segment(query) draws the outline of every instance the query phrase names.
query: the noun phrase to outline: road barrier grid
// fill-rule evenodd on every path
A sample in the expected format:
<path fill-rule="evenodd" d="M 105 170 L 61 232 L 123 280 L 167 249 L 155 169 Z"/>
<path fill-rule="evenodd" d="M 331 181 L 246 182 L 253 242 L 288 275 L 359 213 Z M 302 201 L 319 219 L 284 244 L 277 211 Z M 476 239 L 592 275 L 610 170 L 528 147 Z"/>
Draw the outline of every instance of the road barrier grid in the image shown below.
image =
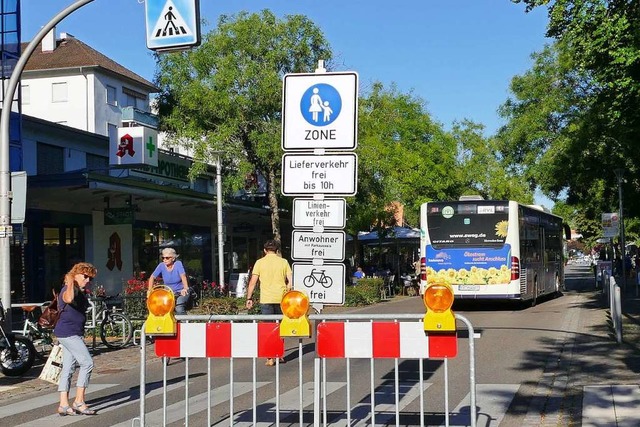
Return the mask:
<path fill-rule="evenodd" d="M 266 422 L 277 427 L 280 423 L 318 426 L 335 425 L 406 425 L 411 417 L 411 424 L 424 426 L 427 417 L 441 416 L 446 427 L 450 424 L 448 361 L 458 354 L 458 333 L 446 334 L 425 333 L 421 314 L 318 314 L 309 316 L 310 321 L 315 322 L 313 342 L 306 338 L 285 338 L 297 341 L 298 389 L 281 390 L 281 358 L 285 356 L 284 339 L 279 334 L 280 315 L 178 315 L 178 334 L 174 337 L 154 337 L 155 354 L 163 358 L 162 379 L 162 410 L 147 413 L 147 360 L 147 339 L 143 326 L 140 341 L 140 398 L 139 417 L 132 419 L 132 426 L 165 425 L 180 420 L 188 427 L 191 417 L 206 410 L 208 425 L 255 425 Z M 425 382 L 424 361 L 430 359 L 442 360 L 444 373 L 443 398 L 436 396 L 444 401 L 444 409 L 441 414 L 426 413 L 424 390 L 431 389 Z M 476 397 L 474 330 L 468 319 L 456 313 L 457 322 L 465 325 L 468 333 L 469 369 L 469 408 L 476 408 L 467 414 L 469 426 L 476 427 L 477 414 Z M 268 401 L 258 401 L 258 390 L 268 384 L 258 380 L 258 359 L 273 358 L 275 365 L 273 372 L 275 389 Z M 190 360 L 204 357 L 207 361 L 207 396 L 190 394 L 190 375 L 203 375 L 190 372 Z M 363 360 L 369 360 L 369 395 L 353 403 L 353 364 L 362 367 Z M 168 378 L 168 362 L 170 358 L 184 358 L 184 377 Z M 180 387 L 184 388 L 184 400 L 168 405 L 168 393 Z M 213 364 L 228 363 L 229 377 L 227 382 L 220 374 L 213 376 Z M 303 355 L 314 351 L 313 375 L 303 369 Z M 341 400 L 328 396 L 344 386 L 344 407 L 336 410 Z M 417 362 L 418 378 L 408 378 L 406 366 Z M 248 401 L 241 396 L 251 392 L 251 407 L 236 408 L 236 401 Z M 409 410 L 400 404 L 400 396 L 408 397 L 414 402 Z M 251 367 L 251 382 L 243 382 L 247 375 L 247 358 Z M 391 360 L 393 373 L 388 372 Z"/>

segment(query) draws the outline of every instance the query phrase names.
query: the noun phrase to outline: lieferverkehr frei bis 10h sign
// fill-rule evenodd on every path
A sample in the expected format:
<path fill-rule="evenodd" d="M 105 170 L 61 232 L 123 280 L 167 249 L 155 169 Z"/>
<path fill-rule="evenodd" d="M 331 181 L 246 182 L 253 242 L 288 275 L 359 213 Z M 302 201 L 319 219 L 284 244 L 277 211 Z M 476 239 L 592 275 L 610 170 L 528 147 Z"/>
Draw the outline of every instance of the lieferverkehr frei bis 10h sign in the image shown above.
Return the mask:
<path fill-rule="evenodd" d="M 283 150 L 345 149 L 352 150 L 357 147 L 357 99 L 358 75 L 354 72 L 345 72 L 341 73 L 297 74 L 289 74 L 284 77 L 283 96 L 283 120 L 282 146 Z"/>

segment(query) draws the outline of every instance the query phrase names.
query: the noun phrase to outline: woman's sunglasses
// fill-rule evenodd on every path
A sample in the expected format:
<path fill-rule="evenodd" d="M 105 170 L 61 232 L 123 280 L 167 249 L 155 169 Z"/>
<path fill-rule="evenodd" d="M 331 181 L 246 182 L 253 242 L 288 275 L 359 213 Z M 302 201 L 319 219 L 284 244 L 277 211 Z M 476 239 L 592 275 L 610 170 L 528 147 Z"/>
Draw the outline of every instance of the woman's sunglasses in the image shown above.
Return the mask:
<path fill-rule="evenodd" d="M 163 256 L 162 259 L 164 260 L 173 259 L 173 257 L 167 256 L 168 257 Z"/>
<path fill-rule="evenodd" d="M 87 279 L 91 281 L 93 278 L 93 276 L 90 276 L 86 274 L 83 274 L 83 276 L 85 280 Z"/>

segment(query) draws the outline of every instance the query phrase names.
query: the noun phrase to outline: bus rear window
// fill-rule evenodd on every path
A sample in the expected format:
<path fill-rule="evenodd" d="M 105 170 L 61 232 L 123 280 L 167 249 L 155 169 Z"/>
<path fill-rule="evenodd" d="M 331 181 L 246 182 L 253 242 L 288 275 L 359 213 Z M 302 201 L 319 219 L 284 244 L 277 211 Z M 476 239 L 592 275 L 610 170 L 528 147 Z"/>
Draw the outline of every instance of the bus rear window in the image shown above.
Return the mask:
<path fill-rule="evenodd" d="M 436 249 L 448 247 L 500 247 L 504 245 L 507 236 L 508 218 L 508 203 L 496 204 L 497 203 L 488 204 L 480 202 L 451 202 L 441 204 L 433 203 L 428 205 L 427 214 L 427 227 L 431 244 Z"/>

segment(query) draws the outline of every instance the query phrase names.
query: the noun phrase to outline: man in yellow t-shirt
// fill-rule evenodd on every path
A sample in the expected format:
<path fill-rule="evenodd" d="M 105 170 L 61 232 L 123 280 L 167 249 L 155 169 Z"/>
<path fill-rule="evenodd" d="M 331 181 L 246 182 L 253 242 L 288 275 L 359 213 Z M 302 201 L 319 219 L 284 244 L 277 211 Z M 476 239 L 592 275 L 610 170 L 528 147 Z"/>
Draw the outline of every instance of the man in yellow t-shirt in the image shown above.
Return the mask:
<path fill-rule="evenodd" d="M 253 306 L 252 296 L 255 288 L 259 280 L 260 292 L 261 314 L 282 314 L 280 307 L 280 303 L 284 293 L 292 288 L 292 270 L 287 260 L 278 255 L 280 245 L 278 241 L 274 240 L 268 240 L 263 246 L 265 255 L 254 264 L 248 286 L 246 307 L 250 310 Z"/>
<path fill-rule="evenodd" d="M 292 271 L 288 261 L 279 255 L 280 243 L 275 240 L 267 240 L 263 246 L 265 255 L 254 264 L 248 286 L 247 295 L 246 308 L 250 310 L 253 306 L 252 296 L 259 280 L 260 292 L 261 314 L 282 314 L 280 304 L 284 293 L 292 289 Z M 268 359 L 266 363 L 269 367 L 274 365 L 273 359 Z"/>

